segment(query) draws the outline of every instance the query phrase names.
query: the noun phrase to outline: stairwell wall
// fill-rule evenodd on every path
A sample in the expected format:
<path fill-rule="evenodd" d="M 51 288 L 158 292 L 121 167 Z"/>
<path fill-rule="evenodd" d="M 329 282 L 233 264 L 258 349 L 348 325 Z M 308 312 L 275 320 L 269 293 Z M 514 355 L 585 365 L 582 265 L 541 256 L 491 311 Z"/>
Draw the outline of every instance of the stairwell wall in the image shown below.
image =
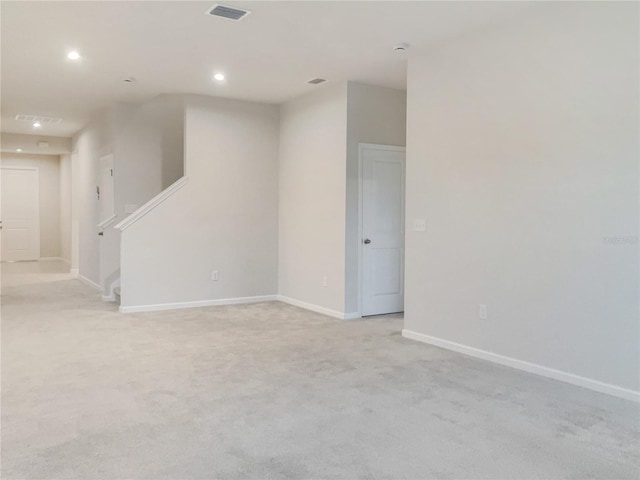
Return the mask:
<path fill-rule="evenodd" d="M 121 307 L 124 311 L 134 308 L 161 308 L 167 305 L 177 307 L 226 299 L 275 295 L 277 291 L 278 197 L 278 109 L 271 105 L 200 96 L 185 96 L 185 126 L 184 131 L 186 184 L 169 198 L 122 232 Z M 218 271 L 219 281 L 211 281 L 212 270 Z"/>

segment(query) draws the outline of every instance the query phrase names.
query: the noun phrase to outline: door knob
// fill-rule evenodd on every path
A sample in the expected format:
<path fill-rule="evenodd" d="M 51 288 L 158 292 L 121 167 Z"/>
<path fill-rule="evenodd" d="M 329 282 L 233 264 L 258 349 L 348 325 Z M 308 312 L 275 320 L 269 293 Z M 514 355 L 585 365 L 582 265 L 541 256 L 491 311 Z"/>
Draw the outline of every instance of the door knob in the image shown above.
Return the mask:
<path fill-rule="evenodd" d="M 371 240 L 367 238 L 365 239 L 364 239 L 363 243 L 368 245 L 369 244 L 371 243 Z"/>

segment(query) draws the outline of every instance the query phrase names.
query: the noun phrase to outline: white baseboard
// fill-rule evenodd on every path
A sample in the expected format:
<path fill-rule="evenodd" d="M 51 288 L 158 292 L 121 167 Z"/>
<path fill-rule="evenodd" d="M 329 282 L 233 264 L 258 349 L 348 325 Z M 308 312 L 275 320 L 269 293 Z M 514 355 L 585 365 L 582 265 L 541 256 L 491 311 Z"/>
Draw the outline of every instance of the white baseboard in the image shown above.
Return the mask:
<path fill-rule="evenodd" d="M 282 302 L 312 311 L 343 320 L 348 319 L 353 319 L 361 317 L 360 313 L 356 312 L 352 313 L 345 313 L 337 311 L 291 298 L 286 296 L 278 295 L 277 300 Z"/>
<path fill-rule="evenodd" d="M 40 256 L 39 261 L 60 261 L 67 264 L 70 264 L 70 261 L 61 257 L 41 257 Z"/>
<path fill-rule="evenodd" d="M 70 273 L 72 276 L 79 277 L 79 269 L 70 269 Z"/>
<path fill-rule="evenodd" d="M 116 298 L 115 294 L 110 294 L 112 295 L 102 295 L 102 301 L 107 302 L 115 302 Z"/>
<path fill-rule="evenodd" d="M 100 292 L 101 291 L 101 287 L 96 283 L 85 277 L 79 274 L 78 273 L 77 277 L 81 282 L 95 289 Z"/>
<path fill-rule="evenodd" d="M 171 303 L 133 306 L 119 306 L 119 312 L 124 313 L 145 312 L 191 308 L 213 306 L 240 304 L 246 304 L 273 301 L 277 300 L 277 295 L 266 295 L 264 296 L 242 297 L 235 298 L 195 301 Z"/>
<path fill-rule="evenodd" d="M 592 390 L 637 402 L 640 402 L 640 392 L 609 384 L 573 374 L 509 357 L 442 339 L 430 336 L 409 330 L 403 329 L 402 333 L 403 337 L 432 345 L 513 368 L 564 382 Z"/>

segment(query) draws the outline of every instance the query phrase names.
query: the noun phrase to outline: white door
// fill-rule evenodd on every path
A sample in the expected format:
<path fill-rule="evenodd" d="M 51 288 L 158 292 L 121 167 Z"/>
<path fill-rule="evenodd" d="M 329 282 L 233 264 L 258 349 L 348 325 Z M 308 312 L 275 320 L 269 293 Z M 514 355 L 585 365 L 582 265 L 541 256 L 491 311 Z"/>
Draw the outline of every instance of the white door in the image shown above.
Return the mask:
<path fill-rule="evenodd" d="M 99 164 L 100 173 L 99 182 L 99 194 L 100 216 L 100 223 L 104 222 L 110 219 L 114 216 L 115 212 L 114 184 L 113 169 L 113 155 L 108 155 L 101 158 Z"/>
<path fill-rule="evenodd" d="M 1 203 L 1 213 L 2 229 L 1 252 L 3 261 L 15 261 L 38 260 L 40 256 L 39 207 L 39 177 L 37 169 L 23 169 L 4 167 L 0 169 Z"/>
<path fill-rule="evenodd" d="M 363 316 L 400 312 L 404 310 L 404 212 L 405 190 L 405 148 L 379 145 L 360 144 L 361 203 L 361 303 L 361 312 Z"/>

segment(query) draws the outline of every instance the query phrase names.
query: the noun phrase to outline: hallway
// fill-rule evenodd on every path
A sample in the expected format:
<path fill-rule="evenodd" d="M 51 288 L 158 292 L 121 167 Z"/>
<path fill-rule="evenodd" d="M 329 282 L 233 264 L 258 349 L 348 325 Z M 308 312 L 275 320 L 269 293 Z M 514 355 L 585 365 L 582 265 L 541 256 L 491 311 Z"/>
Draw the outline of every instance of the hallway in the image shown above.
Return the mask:
<path fill-rule="evenodd" d="M 379 317 L 356 321 L 340 321 L 278 302 L 123 315 L 54 262 L 34 264 L 3 264 L 2 333 L 2 479 L 195 479 L 412 478 L 635 478 L 640 465 L 638 409 L 633 403 L 403 339 L 400 317 Z"/>

